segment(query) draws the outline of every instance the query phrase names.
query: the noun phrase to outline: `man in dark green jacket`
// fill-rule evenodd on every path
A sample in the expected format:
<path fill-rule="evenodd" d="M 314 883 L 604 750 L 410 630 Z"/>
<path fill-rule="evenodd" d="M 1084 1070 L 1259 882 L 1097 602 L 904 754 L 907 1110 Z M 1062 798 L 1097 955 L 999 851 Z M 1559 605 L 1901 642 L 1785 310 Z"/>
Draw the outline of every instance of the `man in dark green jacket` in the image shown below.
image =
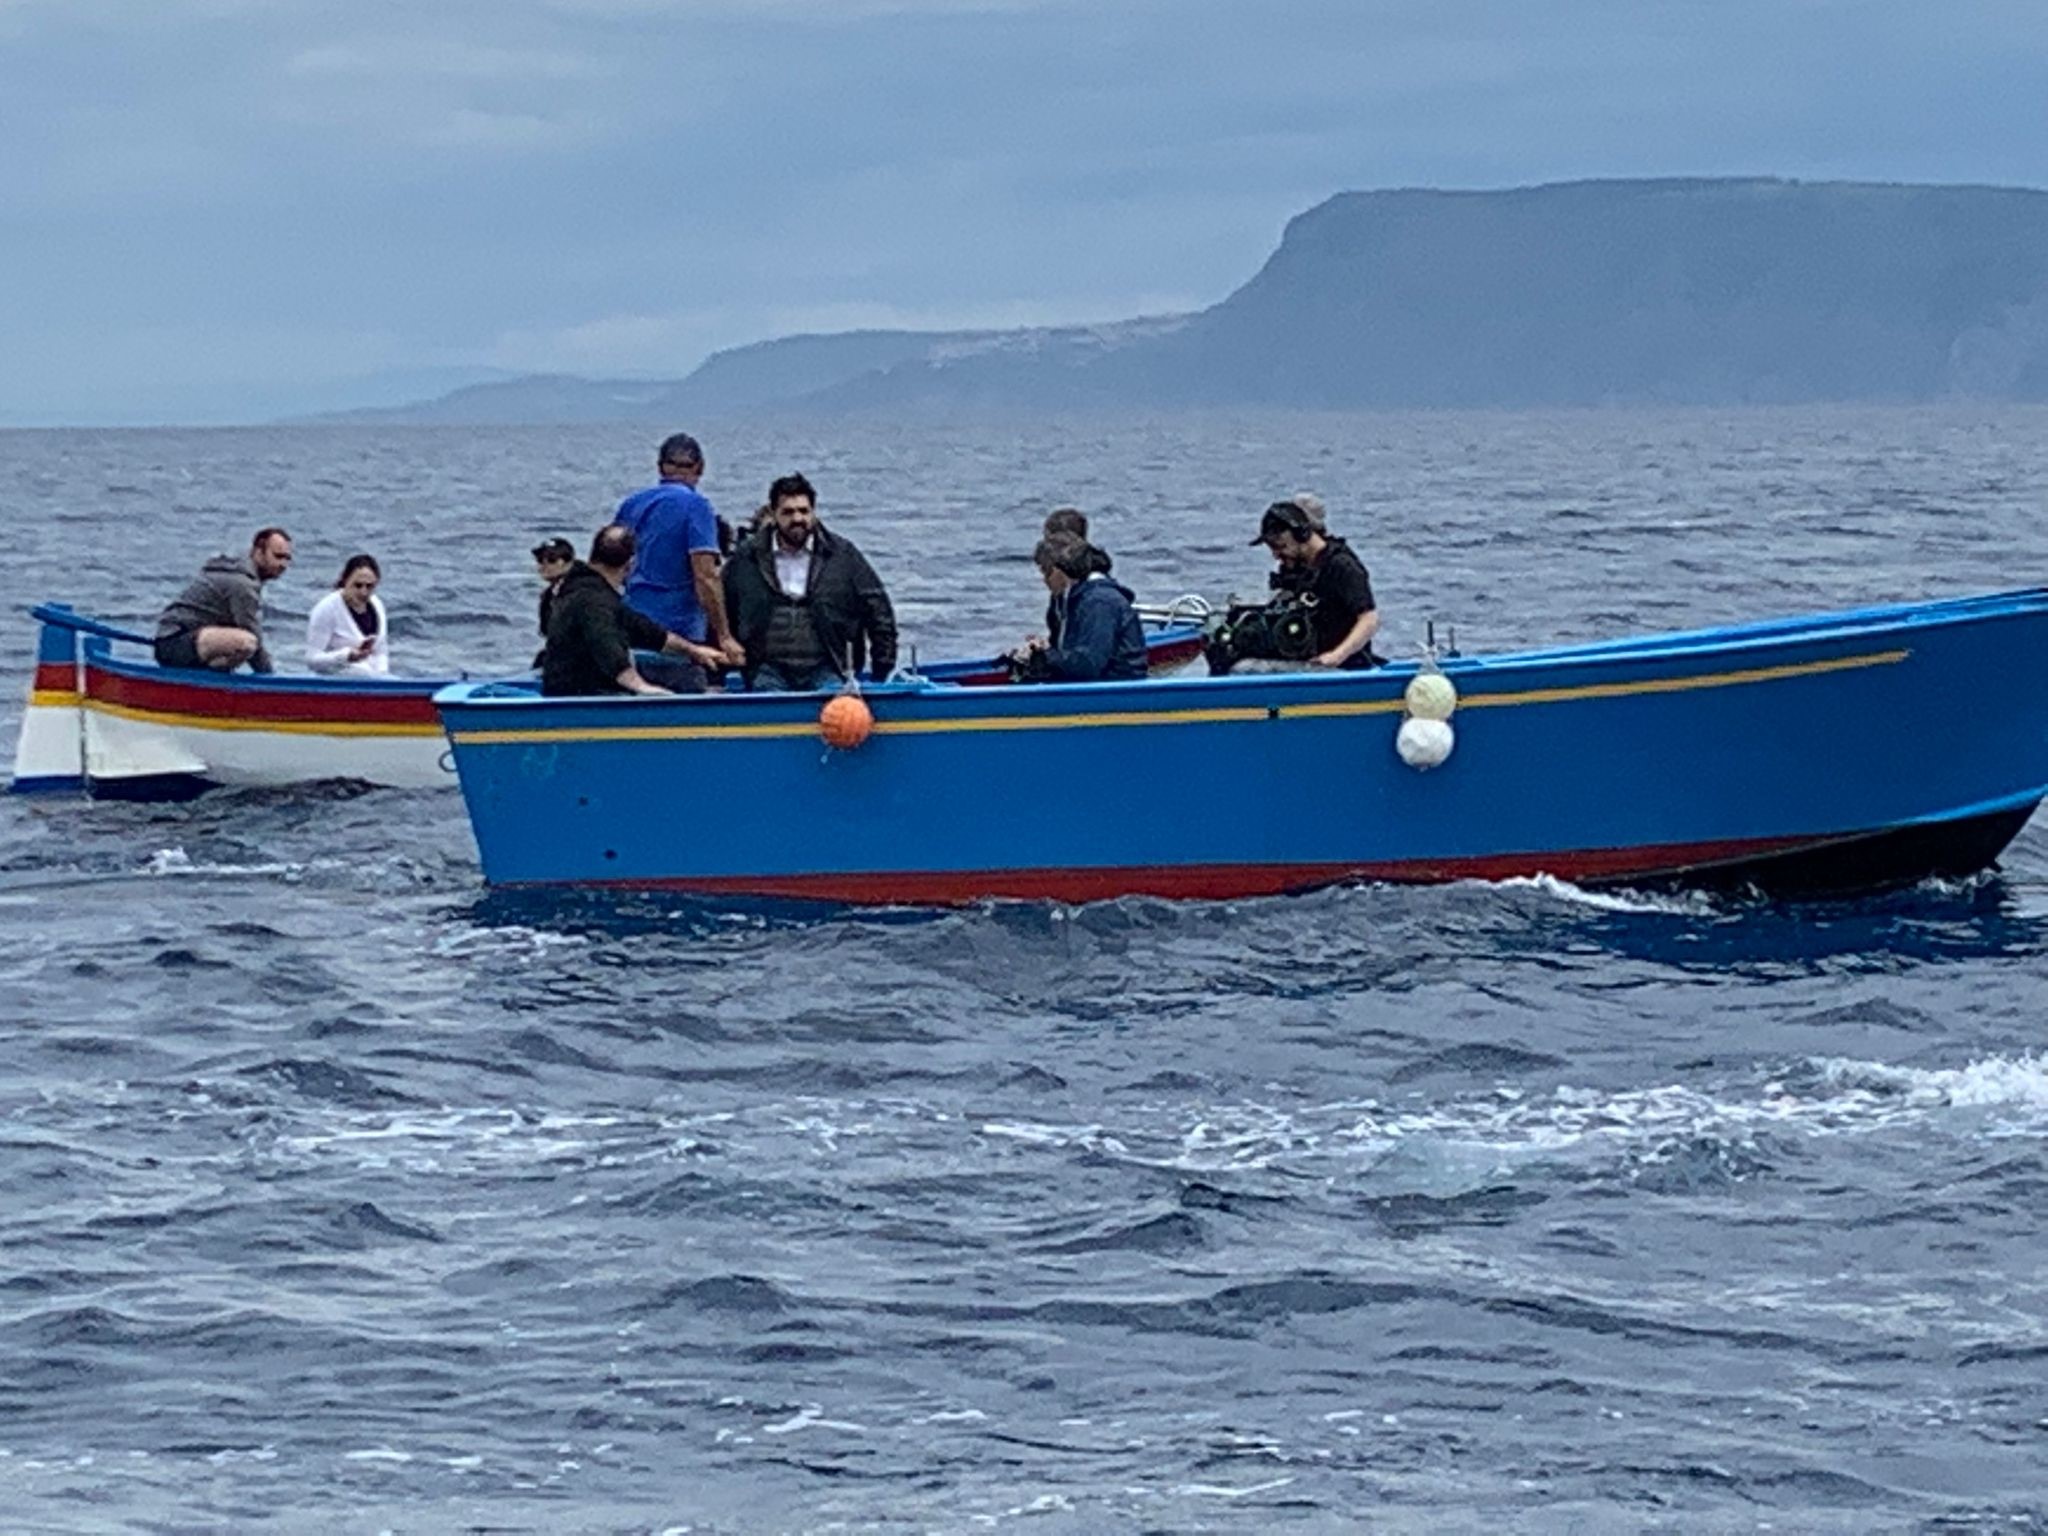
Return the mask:
<path fill-rule="evenodd" d="M 852 541 L 828 532 L 816 519 L 816 493 L 805 476 L 791 473 L 770 485 L 768 522 L 736 549 L 724 572 L 726 607 L 734 635 L 746 654 L 745 675 L 749 688 L 761 691 L 815 691 L 867 669 L 877 679 L 885 678 L 896 668 L 897 634 L 891 602 L 873 569 Z"/>

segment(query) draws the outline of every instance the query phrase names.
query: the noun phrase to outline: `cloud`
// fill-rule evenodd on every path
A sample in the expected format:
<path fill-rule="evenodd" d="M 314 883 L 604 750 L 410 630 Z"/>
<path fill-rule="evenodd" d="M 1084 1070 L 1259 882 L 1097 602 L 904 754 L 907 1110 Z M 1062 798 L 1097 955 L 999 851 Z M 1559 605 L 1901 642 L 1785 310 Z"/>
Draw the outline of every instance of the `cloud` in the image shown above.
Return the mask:
<path fill-rule="evenodd" d="M 493 82 L 602 80 L 614 71 L 596 57 L 538 49 L 516 49 L 483 46 L 447 39 L 425 41 L 384 37 L 322 45 L 302 50 L 284 61 L 284 74 L 303 79 L 335 78 L 410 79 Z"/>
<path fill-rule="evenodd" d="M 230 399 L 232 382 L 433 363 L 676 375 L 714 348 L 782 332 L 857 326 L 955 328 L 1105 319 L 1214 302 L 1258 268 L 1289 216 L 1339 190 L 1401 184 L 1504 185 L 1583 175 L 1738 172 L 2048 183 L 2038 103 L 2048 97 L 2048 46 L 2035 0 L 1952 0 L 1946 5 L 1606 0 L 1297 0 L 1262 8 L 1231 0 L 258 0 L 0 0 L 0 420 L 63 397 L 119 414 L 183 398 Z"/>

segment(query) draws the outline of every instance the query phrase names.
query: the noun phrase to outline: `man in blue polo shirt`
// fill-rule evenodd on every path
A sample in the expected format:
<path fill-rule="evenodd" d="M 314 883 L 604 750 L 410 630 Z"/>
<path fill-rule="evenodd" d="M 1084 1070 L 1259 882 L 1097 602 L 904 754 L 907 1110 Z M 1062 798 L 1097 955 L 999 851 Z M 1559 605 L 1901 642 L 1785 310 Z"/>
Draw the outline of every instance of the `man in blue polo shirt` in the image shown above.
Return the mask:
<path fill-rule="evenodd" d="M 665 438 L 658 451 L 658 484 L 624 499 L 613 521 L 632 532 L 638 553 L 623 596 L 632 609 L 676 634 L 720 650 L 730 666 L 743 664 L 744 651 L 733 639 L 724 606 L 717 519 L 711 504 L 696 488 L 704 470 L 704 455 L 698 441 L 684 432 Z"/>

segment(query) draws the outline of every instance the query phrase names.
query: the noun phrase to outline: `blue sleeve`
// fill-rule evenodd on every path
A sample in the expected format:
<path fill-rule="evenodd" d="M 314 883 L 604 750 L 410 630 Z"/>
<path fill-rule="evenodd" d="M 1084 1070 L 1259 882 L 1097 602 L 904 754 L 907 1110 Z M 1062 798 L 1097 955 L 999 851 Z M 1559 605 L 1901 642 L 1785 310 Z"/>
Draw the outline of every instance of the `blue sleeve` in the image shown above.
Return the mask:
<path fill-rule="evenodd" d="M 1071 602 L 1062 628 L 1060 646 L 1045 652 L 1046 665 L 1055 675 L 1065 680 L 1090 681 L 1101 679 L 1108 668 L 1114 650 L 1117 625 L 1116 604 L 1097 600 Z"/>
<path fill-rule="evenodd" d="M 716 515 L 711 503 L 699 494 L 689 500 L 684 521 L 685 543 L 686 552 L 691 555 L 707 551 L 717 555 L 720 549 Z"/>

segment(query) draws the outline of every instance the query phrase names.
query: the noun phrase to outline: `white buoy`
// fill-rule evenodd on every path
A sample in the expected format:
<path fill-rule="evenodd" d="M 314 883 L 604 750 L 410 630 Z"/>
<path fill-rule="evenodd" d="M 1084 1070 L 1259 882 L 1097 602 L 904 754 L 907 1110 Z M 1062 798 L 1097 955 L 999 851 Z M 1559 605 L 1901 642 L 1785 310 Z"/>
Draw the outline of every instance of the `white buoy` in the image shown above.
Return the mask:
<path fill-rule="evenodd" d="M 1404 694 L 1404 705 L 1409 716 L 1415 719 L 1429 721 L 1448 721 L 1457 706 L 1457 692 L 1450 679 L 1439 671 L 1420 671 L 1408 684 Z"/>
<path fill-rule="evenodd" d="M 1440 766 L 1452 753 L 1455 743 L 1454 731 L 1450 724 L 1440 719 L 1411 718 L 1404 721 L 1397 734 L 1396 749 L 1403 762 L 1412 768 L 1426 770 Z"/>

